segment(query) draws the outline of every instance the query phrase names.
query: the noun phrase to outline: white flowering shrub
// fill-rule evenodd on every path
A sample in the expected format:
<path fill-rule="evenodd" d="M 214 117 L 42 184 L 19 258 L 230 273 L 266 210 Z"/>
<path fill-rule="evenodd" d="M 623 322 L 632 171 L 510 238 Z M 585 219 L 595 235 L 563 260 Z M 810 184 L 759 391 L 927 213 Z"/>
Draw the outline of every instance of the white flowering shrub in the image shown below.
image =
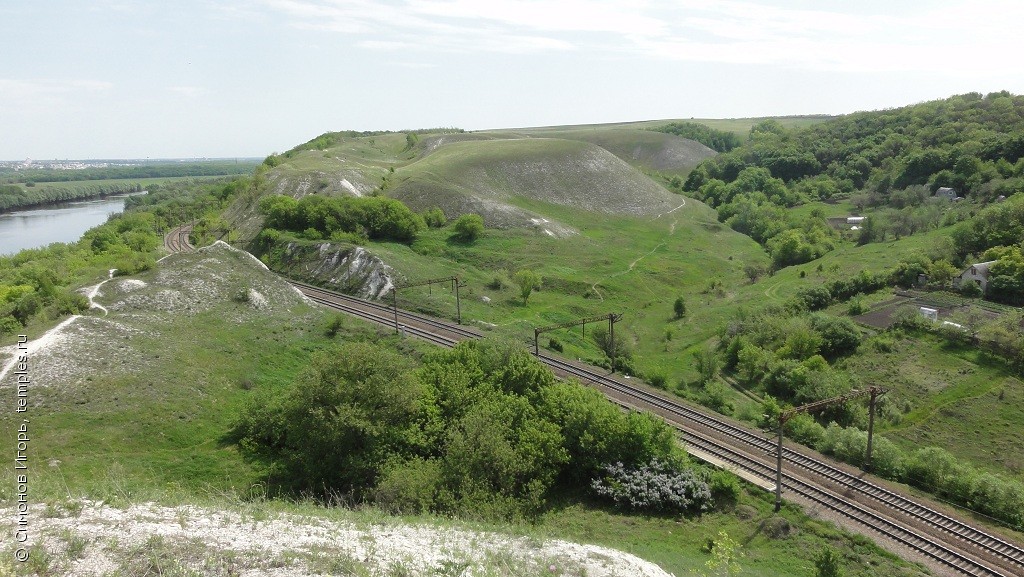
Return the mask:
<path fill-rule="evenodd" d="M 711 492 L 705 475 L 692 469 L 678 469 L 665 462 L 655 459 L 637 468 L 627 468 L 621 462 L 605 465 L 603 469 L 603 476 L 593 480 L 591 486 L 597 495 L 610 499 L 617 505 L 628 509 L 664 512 L 708 511 L 713 505 Z"/>

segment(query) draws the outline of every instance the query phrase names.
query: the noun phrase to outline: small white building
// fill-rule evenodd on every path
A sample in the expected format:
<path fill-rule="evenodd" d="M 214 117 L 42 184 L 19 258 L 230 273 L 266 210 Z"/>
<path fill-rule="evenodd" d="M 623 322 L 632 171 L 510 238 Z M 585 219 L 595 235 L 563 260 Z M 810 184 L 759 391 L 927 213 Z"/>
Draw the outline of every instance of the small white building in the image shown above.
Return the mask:
<path fill-rule="evenodd" d="M 850 216 L 846 218 L 846 224 L 862 224 L 866 217 L 860 216 Z"/>
<path fill-rule="evenodd" d="M 933 321 L 938 321 L 938 310 L 936 309 L 925 307 L 919 307 L 919 311 L 922 316 L 927 319 Z"/>
<path fill-rule="evenodd" d="M 981 289 L 982 294 L 986 294 L 987 285 L 990 273 L 990 266 L 997 261 L 989 261 L 971 265 L 963 271 L 952 281 L 955 288 L 963 287 L 963 283 L 974 283 Z"/>
<path fill-rule="evenodd" d="M 952 201 L 956 201 L 960 198 L 957 193 L 956 190 L 950 187 L 941 187 L 936 190 L 934 197 Z"/>

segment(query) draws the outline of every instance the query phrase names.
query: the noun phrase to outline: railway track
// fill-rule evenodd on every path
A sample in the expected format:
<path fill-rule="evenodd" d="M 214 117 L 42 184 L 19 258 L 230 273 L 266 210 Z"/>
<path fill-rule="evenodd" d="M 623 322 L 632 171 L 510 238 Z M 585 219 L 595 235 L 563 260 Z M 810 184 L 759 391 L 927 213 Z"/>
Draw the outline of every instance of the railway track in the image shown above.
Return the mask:
<path fill-rule="evenodd" d="M 189 239 L 192 229 L 192 223 L 181 225 L 170 230 L 164 237 L 164 246 L 170 253 L 191 252 L 195 250 Z"/>
<path fill-rule="evenodd" d="M 959 575 L 1009 577 L 1024 575 L 1024 548 L 986 532 L 800 450 L 783 448 L 788 468 L 784 473 L 783 488 L 808 502 L 827 508 Z M 613 395 L 616 401 L 636 408 L 653 409 L 683 433 L 687 443 L 751 474 L 769 481 L 774 480 L 774 465 L 768 462 L 776 450 L 774 441 L 757 432 L 734 423 L 720 416 L 704 412 L 579 364 L 542 353 L 539 359 L 560 375 L 576 377 Z M 482 337 L 481 333 L 466 327 L 399 309 L 398 324 L 406 333 L 450 348 L 462 340 Z M 396 312 L 390 307 L 325 290 L 311 285 L 289 281 L 311 300 L 374 322 L 394 326 Z"/>
<path fill-rule="evenodd" d="M 1003 577 L 1024 576 L 1024 548 L 988 533 L 799 450 L 783 448 L 789 467 L 784 473 L 784 488 L 808 502 L 828 509 L 960 575 Z M 637 408 L 652 409 L 683 433 L 688 444 L 748 473 L 769 481 L 774 478 L 774 466 L 765 460 L 775 452 L 775 443 L 761 434 L 713 414 L 709 414 L 587 367 L 543 353 L 539 358 L 559 375 L 576 377 L 603 390 L 618 403 Z M 391 307 L 341 294 L 303 283 L 288 281 L 312 301 L 376 323 L 392 326 L 396 323 L 395 312 Z M 479 331 L 400 309 L 397 313 L 397 322 L 401 331 L 441 346 L 454 347 L 458 341 L 483 337 Z M 188 240 L 189 226 L 183 225 L 165 236 L 165 246 L 175 252 L 194 250 Z"/>

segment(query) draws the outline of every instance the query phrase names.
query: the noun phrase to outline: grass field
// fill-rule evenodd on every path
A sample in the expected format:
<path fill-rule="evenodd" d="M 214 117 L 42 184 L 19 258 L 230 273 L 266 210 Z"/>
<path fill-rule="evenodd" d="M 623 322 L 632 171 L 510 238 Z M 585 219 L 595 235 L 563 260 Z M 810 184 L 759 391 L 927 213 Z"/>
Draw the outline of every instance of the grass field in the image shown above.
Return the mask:
<path fill-rule="evenodd" d="M 997 359 L 966 345 L 951 346 L 937 337 L 923 333 L 914 335 L 899 334 L 896 338 L 880 337 L 865 344 L 865 353 L 847 360 L 843 365 L 869 384 L 882 384 L 891 390 L 890 396 L 907 403 L 908 412 L 896 424 L 885 424 L 880 428 L 886 437 L 911 450 L 928 445 L 944 447 L 952 453 L 990 471 L 1009 473 L 1024 480 L 1024 454 L 1016 449 L 1024 445 L 1024 414 L 1020 409 L 1024 404 L 1024 383 Z M 877 346 L 878 339 L 884 339 L 884 347 Z"/>
<path fill-rule="evenodd" d="M 243 405 L 281 390 L 291 382 L 312 351 L 332 346 L 321 330 L 329 315 L 303 303 L 281 281 L 260 270 L 249 258 L 224 250 L 171 257 L 155 270 L 130 279 L 115 279 L 102 286 L 97 300 L 111 310 L 105 317 L 98 311 L 69 325 L 60 346 L 32 357 L 35 383 L 30 391 L 31 453 L 30 470 L 32 503 L 44 503 L 57 512 L 79 498 L 102 500 L 111 508 L 152 501 L 170 505 L 192 504 L 229 510 L 240 508 L 255 521 L 278 511 L 372 525 L 382 514 L 326 509 L 313 503 L 262 499 L 260 466 L 242 458 L 227 433 Z M 678 575 L 705 568 L 707 540 L 724 530 L 741 545 L 740 576 L 813 575 L 812 558 L 826 543 L 841 551 L 851 577 L 872 575 L 876 569 L 888 575 L 920 575 L 919 571 L 868 543 L 787 507 L 779 519 L 772 514 L 770 497 L 759 489 L 748 488 L 735 511 L 712 513 L 693 519 L 626 514 L 567 496 L 556 496 L 552 507 L 536 525 L 514 526 L 460 522 L 432 517 L 407 518 L 409 522 L 437 527 L 461 527 L 530 536 L 576 540 L 618 548 L 655 562 Z M 398 341 L 386 331 L 346 318 L 337 339 L 387 341 L 408 354 L 430 346 L 416 341 Z M 12 504 L 14 486 L 0 485 L 0 500 Z M 246 288 L 256 290 L 261 297 L 239 298 Z M 10 411 L 0 421 L 3 427 L 14 427 Z M 47 372 L 47 367 L 63 367 L 59 373 Z"/>

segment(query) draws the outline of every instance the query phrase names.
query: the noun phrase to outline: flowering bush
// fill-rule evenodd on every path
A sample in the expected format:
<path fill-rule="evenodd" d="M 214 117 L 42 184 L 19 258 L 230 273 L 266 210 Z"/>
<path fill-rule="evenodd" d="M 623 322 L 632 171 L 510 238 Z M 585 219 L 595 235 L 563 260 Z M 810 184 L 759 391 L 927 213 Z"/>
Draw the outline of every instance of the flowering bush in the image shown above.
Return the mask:
<path fill-rule="evenodd" d="M 711 508 L 712 504 L 711 492 L 705 475 L 690 469 L 679 470 L 668 463 L 655 459 L 635 469 L 627 468 L 620 462 L 603 466 L 604 476 L 593 480 L 591 486 L 597 495 L 612 499 L 617 505 L 637 510 L 645 510 L 666 512 L 705 511 Z"/>

